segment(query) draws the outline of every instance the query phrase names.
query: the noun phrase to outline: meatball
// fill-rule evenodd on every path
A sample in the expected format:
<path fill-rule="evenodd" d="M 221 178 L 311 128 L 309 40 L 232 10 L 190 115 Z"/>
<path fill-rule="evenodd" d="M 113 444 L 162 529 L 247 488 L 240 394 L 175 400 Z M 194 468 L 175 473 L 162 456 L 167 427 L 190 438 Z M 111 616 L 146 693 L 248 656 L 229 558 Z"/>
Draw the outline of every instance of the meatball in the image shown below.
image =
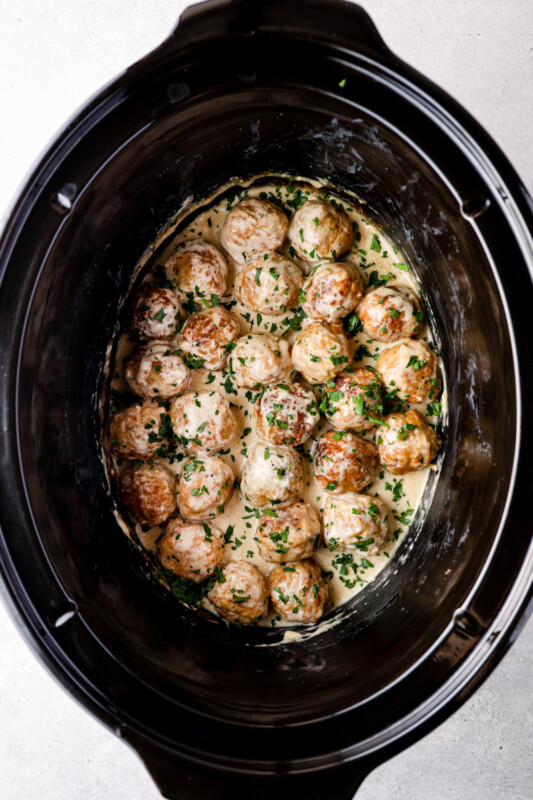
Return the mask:
<path fill-rule="evenodd" d="M 363 279 L 355 266 L 347 262 L 333 263 L 328 262 L 317 265 L 304 285 L 303 292 L 305 297 L 302 306 L 309 318 L 316 319 L 321 319 L 328 322 L 335 322 L 348 315 L 356 309 L 362 299 L 364 291 Z"/>
<path fill-rule="evenodd" d="M 213 456 L 200 456 L 191 458 L 184 462 L 179 482 L 179 512 L 183 518 L 191 520 L 203 520 L 211 518 L 224 511 L 225 506 L 232 495 L 234 480 L 233 470 L 221 458 Z"/>
<path fill-rule="evenodd" d="M 187 522 L 177 518 L 169 521 L 165 533 L 159 542 L 159 556 L 163 568 L 180 577 L 199 583 L 209 577 L 222 562 L 224 549 L 223 548 L 224 538 L 222 533 L 217 527 L 204 524 L 198 524 Z"/>
<path fill-rule="evenodd" d="M 351 551 L 357 551 L 371 555 L 377 555 L 384 545 L 389 534 L 388 509 L 380 498 L 362 494 L 346 494 L 327 501 L 324 508 L 324 542 L 330 550 Z"/>
<path fill-rule="evenodd" d="M 328 598 L 328 589 L 322 577 L 320 569 L 313 560 L 309 559 L 297 563 L 286 565 L 279 564 L 273 567 L 268 578 L 270 596 L 274 609 L 286 620 L 298 623 L 314 623 L 323 615 Z"/>
<path fill-rule="evenodd" d="M 422 341 L 412 340 L 395 344 L 381 353 L 377 361 L 377 368 L 381 374 L 386 387 L 395 387 L 398 398 L 414 403 L 429 403 L 438 395 L 440 388 L 437 357 L 431 349 Z"/>
<path fill-rule="evenodd" d="M 314 473 L 317 481 L 326 491 L 337 494 L 348 492 L 358 492 L 372 482 L 378 465 L 378 450 L 374 443 L 357 434 L 343 431 L 328 431 L 322 435 L 318 441 L 315 457 Z"/>
<path fill-rule="evenodd" d="M 269 513 L 274 516 L 262 516 L 256 530 L 256 536 L 259 540 L 259 552 L 266 561 L 279 563 L 284 562 L 294 562 L 311 557 L 320 542 L 321 526 L 319 515 L 312 505 L 306 502 L 298 501 Z"/>
<path fill-rule="evenodd" d="M 302 273 L 296 264 L 278 253 L 270 252 L 255 258 L 237 275 L 234 286 L 234 295 L 244 306 L 258 312 L 274 316 L 278 316 L 297 305 L 303 281 Z"/>
<path fill-rule="evenodd" d="M 213 245 L 201 239 L 185 241 L 177 247 L 176 252 L 165 262 L 165 270 L 167 278 L 182 296 L 193 296 L 211 302 L 225 294 L 227 286 L 228 264 L 226 258 L 222 252 Z"/>
<path fill-rule="evenodd" d="M 148 398 L 156 396 L 163 399 L 171 399 L 186 390 L 189 379 L 189 371 L 182 359 L 176 352 L 170 350 L 168 344 L 156 342 L 136 349 L 124 362 L 124 377 L 131 392 L 142 397 Z"/>
<path fill-rule="evenodd" d="M 296 451 L 287 447 L 257 444 L 248 451 L 241 477 L 241 490 L 246 500 L 257 506 L 263 506 L 286 503 L 302 498 L 305 490 L 303 464 L 300 456 Z"/>
<path fill-rule="evenodd" d="M 253 419 L 253 424 L 255 431 L 260 438 L 275 445 L 299 445 L 306 441 L 319 421 L 320 415 L 314 393 L 299 383 L 292 384 L 278 384 L 266 389 L 257 399 L 254 406 Z"/>
<path fill-rule="evenodd" d="M 242 561 L 232 561 L 222 568 L 220 577 L 207 595 L 209 600 L 222 617 L 230 622 L 245 624 L 251 624 L 263 618 L 268 613 L 268 589 L 264 578 L 260 571 L 250 563 Z"/>
<path fill-rule="evenodd" d="M 426 423 L 417 410 L 410 409 L 405 413 L 392 413 L 385 417 L 386 428 L 380 429 L 379 450 L 382 463 L 390 473 L 399 475 L 411 471 L 416 471 L 427 467 L 437 456 L 441 442 L 434 430 Z"/>
<path fill-rule="evenodd" d="M 287 341 L 283 339 L 277 339 L 269 334 L 248 334 L 238 340 L 232 359 L 235 383 L 240 387 L 249 388 L 264 385 L 269 385 L 287 379 L 292 369 L 292 361 L 290 355 L 290 347 Z"/>
<path fill-rule="evenodd" d="M 229 354 L 240 335 L 240 324 L 238 318 L 223 307 L 217 306 L 190 315 L 184 326 L 179 339 L 179 347 L 188 357 L 188 363 L 196 368 L 201 367 L 220 371 L 225 365 Z"/>
<path fill-rule="evenodd" d="M 128 460 L 137 459 L 150 459 L 158 455 L 164 455 L 168 445 L 165 428 L 165 421 L 166 409 L 155 400 L 149 401 L 145 400 L 115 413 L 110 420 L 108 430 L 109 447 L 112 453 L 117 457 Z"/>
<path fill-rule="evenodd" d="M 168 288 L 147 285 L 142 288 L 136 297 L 131 312 L 130 327 L 140 338 L 150 340 L 172 339 L 175 335 L 180 323 L 181 304 L 175 292 Z"/>
<path fill-rule="evenodd" d="M 279 249 L 283 243 L 287 233 L 289 225 L 288 219 L 282 209 L 269 201 L 255 198 L 246 198 L 237 204 L 228 214 L 221 229 L 220 242 L 226 251 L 237 264 L 243 264 L 258 255 Z"/>
<path fill-rule="evenodd" d="M 167 467 L 159 463 L 132 466 L 121 473 L 119 480 L 119 495 L 122 502 L 126 507 L 135 521 L 142 525 L 157 526 L 162 524 L 175 512 L 177 505 L 177 482 L 174 476 Z"/>
<path fill-rule="evenodd" d="M 226 447 L 233 439 L 236 429 L 236 420 L 225 397 L 216 391 L 206 391 L 196 392 L 190 391 L 175 399 L 170 408 L 170 417 L 175 434 L 183 446 L 194 452 L 203 451 L 216 451 Z"/>
<path fill-rule="evenodd" d="M 297 255 L 303 260 L 311 263 L 329 259 L 337 260 L 352 247 L 353 239 L 353 233 L 351 223 L 346 214 L 336 208 L 331 203 L 320 200 L 308 200 L 294 215 L 289 230 L 289 240 Z"/>
<path fill-rule="evenodd" d="M 295 369 L 299 371 L 308 382 L 313 384 L 324 383 L 333 378 L 343 370 L 349 362 L 349 355 L 347 339 L 342 332 L 321 322 L 312 322 L 298 333 L 294 342 L 292 352 L 292 358 Z"/>
<path fill-rule="evenodd" d="M 358 314 L 363 325 L 364 332 L 373 339 L 388 342 L 393 342 L 403 338 L 408 338 L 416 336 L 421 332 L 424 317 L 423 313 L 413 292 L 403 286 L 381 286 L 366 294 L 358 308 Z"/>
<path fill-rule="evenodd" d="M 361 431 L 370 430 L 376 422 L 382 420 L 382 383 L 380 378 L 373 370 L 366 368 L 358 368 L 351 373 L 342 374 L 327 384 L 321 409 L 324 410 L 332 426 L 339 430 L 350 430 Z"/>

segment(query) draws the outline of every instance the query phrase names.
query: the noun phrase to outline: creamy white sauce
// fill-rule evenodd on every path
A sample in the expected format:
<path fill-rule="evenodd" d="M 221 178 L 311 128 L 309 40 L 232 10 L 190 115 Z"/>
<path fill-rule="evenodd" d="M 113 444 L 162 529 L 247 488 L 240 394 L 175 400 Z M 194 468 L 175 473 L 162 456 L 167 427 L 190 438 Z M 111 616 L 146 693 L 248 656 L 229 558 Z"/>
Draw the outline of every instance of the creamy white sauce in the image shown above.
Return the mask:
<path fill-rule="evenodd" d="M 315 557 L 322 569 L 328 573 L 329 594 L 334 606 L 346 603 L 378 575 L 393 557 L 402 541 L 419 505 L 432 467 L 395 477 L 380 466 L 376 479 L 364 492 L 370 495 L 379 495 L 389 508 L 390 535 L 381 553 L 366 557 L 364 553 L 354 554 L 357 572 L 343 566 L 341 553 L 318 547 Z M 293 198 L 296 185 L 313 197 L 324 191 L 324 187 L 304 179 L 304 184 L 277 185 L 275 175 L 269 185 L 253 185 L 253 180 L 238 184 L 249 186 L 231 201 L 211 198 L 201 204 L 213 203 L 176 235 L 171 235 L 183 219 L 192 213 L 190 204 L 152 246 L 152 251 L 169 236 L 169 243 L 153 266 L 162 266 L 180 242 L 200 237 L 220 248 L 220 231 L 229 209 L 245 196 L 269 198 L 270 193 L 282 200 L 287 211 L 293 213 L 285 204 Z M 328 190 L 328 196 L 340 201 L 351 221 L 357 223 L 355 247 L 343 258 L 358 266 L 367 279 L 374 270 L 380 276 L 393 273 L 389 283 L 406 286 L 418 293 L 419 287 L 400 250 L 367 215 L 362 213 L 355 199 L 353 205 Z M 258 390 L 241 389 L 233 382 L 228 368 L 220 371 L 197 369 L 191 371 L 189 390 L 217 390 L 229 400 L 237 421 L 236 436 L 230 446 L 220 454 L 238 477 L 241 473 L 246 453 L 258 440 L 252 426 L 253 405 L 249 396 L 256 396 Z M 274 565 L 262 559 L 254 538 L 258 511 L 251 508 L 236 489 L 223 514 L 213 521 L 227 536 L 223 563 L 235 560 L 249 560 L 266 576 Z M 283 320 L 294 316 L 294 310 L 277 317 L 256 314 L 238 303 L 230 308 L 241 320 L 241 333 L 270 333 L 277 338 L 284 329 Z M 377 355 L 388 345 L 369 339 L 365 333 L 358 333 L 353 340 L 357 358 L 352 363 L 354 367 L 375 366 Z M 126 390 L 122 372 L 122 361 L 138 344 L 125 331 L 120 337 L 111 367 L 113 371 L 112 389 L 120 393 Z M 315 506 L 321 515 L 328 495 L 314 479 L 311 463 L 304 461 L 306 480 L 306 500 Z M 163 528 L 154 528 L 146 532 L 122 519 L 120 524 L 129 536 L 133 530 L 142 546 L 150 553 L 155 553 Z M 332 427 L 323 415 L 320 423 L 302 449 L 312 458 L 318 436 Z M 232 301 L 232 288 L 235 276 L 243 267 L 229 258 L 228 293 L 222 302 Z M 260 624 L 273 627 L 289 625 L 271 612 Z M 292 254 L 287 243 L 282 250 L 308 273 L 310 267 Z M 438 421 L 436 416 L 428 417 L 425 405 L 413 405 L 432 425 Z M 180 472 L 181 461 L 163 459 L 177 476 Z M 110 460 L 107 468 L 114 475 L 122 468 Z M 430 342 L 432 338 L 426 326 L 419 337 Z M 375 429 L 364 433 L 365 437 L 374 440 L 376 433 Z M 292 331 L 283 338 L 292 343 L 295 335 Z M 285 636 L 292 642 L 299 636 L 288 632 Z M 445 409 L 445 390 L 439 400 Z M 213 610 L 207 599 L 202 602 L 206 608 Z M 138 268 L 150 257 L 149 252 Z M 216 196 L 228 191 L 226 186 Z M 154 273 L 149 273 L 145 280 L 150 280 Z"/>

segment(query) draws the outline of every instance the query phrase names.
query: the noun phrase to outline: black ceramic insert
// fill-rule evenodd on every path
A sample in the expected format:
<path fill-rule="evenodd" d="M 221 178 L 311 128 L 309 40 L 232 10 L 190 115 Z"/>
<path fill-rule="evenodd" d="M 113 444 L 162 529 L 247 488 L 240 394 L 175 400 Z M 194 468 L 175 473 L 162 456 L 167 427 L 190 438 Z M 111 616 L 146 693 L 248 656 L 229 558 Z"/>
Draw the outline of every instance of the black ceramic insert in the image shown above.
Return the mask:
<path fill-rule="evenodd" d="M 500 658 L 528 612 L 533 574 L 529 503 L 533 488 L 531 415 L 523 412 L 533 372 L 531 329 L 533 251 L 531 202 L 516 174 L 490 138 L 463 109 L 388 51 L 363 10 L 342 0 L 211 0 L 187 10 L 171 38 L 106 88 L 60 133 L 19 197 L 0 242 L 0 388 L 2 480 L 0 484 L 0 566 L 9 604 L 41 657 L 71 693 L 139 752 L 166 797 L 210 800 L 223 795 L 265 797 L 350 798 L 368 770 L 430 729 L 461 703 Z M 266 171 L 318 177 L 357 193 L 416 266 L 438 331 L 448 380 L 449 417 L 439 478 L 423 523 L 414 526 L 396 559 L 342 614 L 341 622 L 312 640 L 271 647 L 268 632 L 240 632 L 189 613 L 147 578 L 144 563 L 115 523 L 99 452 L 99 399 L 105 350 L 136 262 L 187 196 L 204 195 L 232 178 Z"/>

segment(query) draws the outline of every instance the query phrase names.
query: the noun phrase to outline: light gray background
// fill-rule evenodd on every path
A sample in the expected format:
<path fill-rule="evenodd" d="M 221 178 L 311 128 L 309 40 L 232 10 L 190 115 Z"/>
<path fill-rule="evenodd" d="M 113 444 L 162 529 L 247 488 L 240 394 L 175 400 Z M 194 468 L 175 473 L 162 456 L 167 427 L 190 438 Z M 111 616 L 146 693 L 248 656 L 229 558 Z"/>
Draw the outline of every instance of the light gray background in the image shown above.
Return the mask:
<path fill-rule="evenodd" d="M 0 214 L 10 203 L 26 171 L 54 133 L 87 97 L 165 38 L 187 2 L 165 0 L 0 0 Z M 513 162 L 531 192 L 533 188 L 532 109 L 533 87 L 533 0 L 362 0 L 390 48 L 457 98 L 486 127 Z M 72 701 L 34 659 L 0 605 L 0 799 L 5 800 L 88 800 L 93 797 L 123 800 L 156 800 L 160 796 L 138 758 Z M 372 773 L 358 793 L 358 800 L 426 800 L 533 800 L 533 624 L 531 620 L 510 653 L 474 697 L 446 723 L 417 744 Z"/>

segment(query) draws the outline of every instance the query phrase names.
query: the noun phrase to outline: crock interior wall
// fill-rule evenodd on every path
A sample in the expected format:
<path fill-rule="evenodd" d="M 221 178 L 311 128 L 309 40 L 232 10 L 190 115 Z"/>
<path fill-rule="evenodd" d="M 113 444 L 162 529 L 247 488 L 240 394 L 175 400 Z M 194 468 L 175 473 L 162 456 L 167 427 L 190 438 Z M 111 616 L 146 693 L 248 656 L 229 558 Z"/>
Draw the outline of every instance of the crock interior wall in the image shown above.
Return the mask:
<path fill-rule="evenodd" d="M 340 114 L 338 102 L 299 94 L 267 96 L 251 91 L 177 107 L 123 146 L 84 190 L 65 221 L 42 269 L 30 311 L 23 351 L 20 403 L 21 448 L 29 495 L 44 549 L 68 593 L 79 606 L 84 621 L 110 652 L 170 699 L 223 715 L 226 709 L 240 708 L 245 716 L 282 714 L 294 721 L 359 702 L 394 681 L 430 647 L 463 602 L 480 571 L 494 539 L 510 477 L 514 423 L 514 387 L 498 367 L 511 358 L 505 315 L 491 269 L 470 222 L 462 217 L 457 198 L 407 142 L 365 112 Z M 264 171 L 320 176 L 357 193 L 415 266 L 438 331 L 448 381 L 449 425 L 445 436 L 439 477 L 424 524 L 416 521 L 398 557 L 375 582 L 340 613 L 342 623 L 309 643 L 279 648 L 251 647 L 271 635 L 264 631 L 229 631 L 221 624 L 198 619 L 145 580 L 143 562 L 130 546 L 114 520 L 98 453 L 98 400 L 105 349 L 135 264 L 169 215 L 189 196 L 202 195 L 231 178 Z"/>

